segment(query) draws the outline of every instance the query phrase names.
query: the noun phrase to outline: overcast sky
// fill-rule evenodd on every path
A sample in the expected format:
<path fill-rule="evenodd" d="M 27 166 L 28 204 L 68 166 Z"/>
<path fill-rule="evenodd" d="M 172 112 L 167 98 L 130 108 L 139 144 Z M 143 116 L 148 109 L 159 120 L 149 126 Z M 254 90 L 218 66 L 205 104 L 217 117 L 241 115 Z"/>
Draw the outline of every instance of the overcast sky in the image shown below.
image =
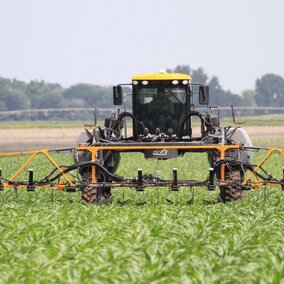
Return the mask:
<path fill-rule="evenodd" d="M 238 93 L 247 88 L 254 88 L 255 80 L 267 73 L 274 73 L 284 77 L 284 1 L 280 0 L 163 0 L 22 0 L 0 0 L 0 77 L 14 78 L 28 82 L 35 79 L 50 82 L 57 82 L 66 87 L 80 82 L 102 85 L 109 85 L 129 82 L 133 74 L 159 71 L 160 69 L 173 68 L 181 64 L 189 65 L 194 69 L 202 67 L 209 76 L 217 75 L 223 88 Z"/>

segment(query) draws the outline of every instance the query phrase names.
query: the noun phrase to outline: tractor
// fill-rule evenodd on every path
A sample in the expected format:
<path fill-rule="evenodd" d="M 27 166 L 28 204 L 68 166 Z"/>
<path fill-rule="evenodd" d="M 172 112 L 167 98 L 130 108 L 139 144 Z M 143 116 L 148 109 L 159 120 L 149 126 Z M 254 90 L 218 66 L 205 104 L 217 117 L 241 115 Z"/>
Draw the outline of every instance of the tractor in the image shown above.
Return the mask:
<path fill-rule="evenodd" d="M 189 152 L 207 153 L 209 166 L 208 180 L 197 185 L 207 186 L 209 190 L 215 189 L 217 179 L 220 190 L 219 199 L 224 202 L 240 200 L 242 196 L 242 182 L 251 159 L 251 151 L 252 143 L 250 138 L 242 127 L 220 126 L 219 107 L 209 106 L 209 87 L 204 84 L 191 81 L 190 75 L 175 73 L 167 73 L 162 71 L 157 73 L 133 75 L 131 84 L 119 84 L 113 87 L 113 104 L 117 107 L 105 121 L 104 127 L 96 126 L 92 131 L 86 130 L 81 133 L 75 143 L 74 159 L 83 181 L 87 185 L 83 188 L 82 197 L 85 202 L 99 204 L 112 201 L 112 195 L 111 191 L 113 186 L 130 186 L 135 187 L 137 191 L 143 191 L 146 186 L 157 186 L 157 177 L 143 175 L 142 169 L 138 170 L 137 177 L 130 179 L 119 178 L 115 173 L 120 161 L 122 152 L 139 152 L 144 154 L 145 159 L 152 159 L 165 160 L 180 157 Z M 194 186 L 195 184 L 190 180 L 179 182 L 177 176 L 177 170 L 173 169 L 173 181 L 164 181 L 164 185 L 177 192 L 180 186 Z M 131 91 L 132 111 L 127 111 L 125 104 L 126 93 Z M 199 130 L 197 134 L 193 132 L 193 123 L 198 125 Z M 126 121 L 131 121 L 131 127 L 127 126 Z M 95 147 L 96 151 L 89 151 L 90 147 Z M 130 129 L 131 135 L 127 135 Z"/>
<path fill-rule="evenodd" d="M 29 192 L 33 192 L 37 188 L 50 188 L 68 192 L 81 191 L 84 203 L 99 204 L 107 203 L 112 201 L 112 191 L 117 188 L 131 188 L 141 193 L 147 188 L 166 188 L 174 192 L 179 191 L 182 186 L 191 189 L 195 187 L 207 187 L 209 191 L 220 188 L 219 201 L 224 202 L 241 200 L 243 190 L 257 189 L 268 186 L 280 186 L 284 191 L 284 170 L 282 179 L 270 173 L 264 165 L 271 155 L 277 154 L 284 158 L 284 148 L 258 147 L 253 146 L 250 138 L 241 126 L 221 126 L 219 107 L 209 106 L 209 87 L 199 82 L 191 82 L 191 77 L 185 74 L 161 72 L 149 74 L 133 75 L 131 84 L 119 84 L 113 87 L 113 104 L 117 107 L 105 121 L 103 126 L 95 125 L 81 132 L 76 141 L 74 146 L 65 148 L 39 150 L 22 152 L 0 153 L 0 164 L 6 169 L 0 168 L 0 191 L 10 188 L 17 192 L 18 188 L 25 188 Z M 123 153 L 142 153 L 146 159 L 166 160 L 191 155 L 191 153 L 202 153 L 208 156 L 208 178 L 200 181 L 194 180 L 188 176 L 184 179 L 180 179 L 176 167 L 172 171 L 172 179 L 162 179 L 158 170 L 155 177 L 152 173 L 145 173 L 137 164 L 137 175 L 133 177 L 121 177 L 116 174 Z M 31 167 L 28 171 L 28 180 L 23 180 L 23 175 L 27 169 L 39 155 L 48 160 L 51 167 L 47 167 L 45 172 L 37 173 L 37 180 L 34 179 L 34 171 Z M 7 158 L 13 158 L 18 156 L 28 156 L 27 160 L 7 178 L 8 167 Z M 262 160 L 257 164 L 252 164 L 252 155 L 253 151 L 267 151 Z M 60 165 L 63 161 L 59 156 L 69 151 L 74 158 L 69 160 L 68 164 Z M 131 94 L 132 111 L 127 110 L 126 100 L 127 94 Z M 232 106 L 233 121 L 236 125 L 234 110 Z"/>

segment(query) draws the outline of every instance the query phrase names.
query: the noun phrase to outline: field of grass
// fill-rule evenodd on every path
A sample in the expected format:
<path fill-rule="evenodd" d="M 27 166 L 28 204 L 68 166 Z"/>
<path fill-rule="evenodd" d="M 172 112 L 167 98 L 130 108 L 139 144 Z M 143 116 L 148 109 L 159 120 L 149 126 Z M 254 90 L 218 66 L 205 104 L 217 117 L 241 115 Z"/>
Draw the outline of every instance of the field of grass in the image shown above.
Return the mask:
<path fill-rule="evenodd" d="M 205 188 L 183 189 L 175 194 L 161 188 L 138 193 L 128 189 L 113 190 L 114 201 L 111 205 L 91 206 L 82 204 L 79 193 L 53 192 L 49 189 L 39 189 L 34 193 L 28 193 L 24 190 L 0 192 L 0 213 L 2 217 L 0 223 L 0 283 L 280 283 L 284 282 L 284 192 L 278 189 L 267 188 L 263 190 L 246 192 L 243 201 L 224 204 L 216 202 L 219 191 L 209 193 Z M 141 154 L 124 154 L 118 175 L 135 176 L 138 167 L 142 167 L 145 173 L 160 170 L 162 178 L 170 178 L 172 166 L 179 169 L 179 178 L 188 177 L 201 180 L 206 178 L 208 166 L 205 155 L 194 154 L 177 160 L 159 161 L 144 161 Z M 3 157 L 0 161 L 4 176 L 9 176 L 25 158 L 11 160 Z M 282 175 L 283 160 L 276 156 L 270 162 L 269 170 Z M 35 168 L 36 178 L 49 168 L 44 162 L 37 160 L 30 166 Z M 70 156 L 66 155 L 57 160 L 65 164 L 70 162 Z M 255 153 L 255 160 L 261 159 L 262 155 Z"/>
<path fill-rule="evenodd" d="M 252 116 L 242 117 L 238 119 L 242 121 L 246 122 L 243 124 L 246 126 L 269 126 L 284 125 L 284 114 L 271 114 L 269 115 L 262 115 Z M 233 125 L 232 120 L 232 118 L 226 118 L 222 119 L 222 125 Z"/>

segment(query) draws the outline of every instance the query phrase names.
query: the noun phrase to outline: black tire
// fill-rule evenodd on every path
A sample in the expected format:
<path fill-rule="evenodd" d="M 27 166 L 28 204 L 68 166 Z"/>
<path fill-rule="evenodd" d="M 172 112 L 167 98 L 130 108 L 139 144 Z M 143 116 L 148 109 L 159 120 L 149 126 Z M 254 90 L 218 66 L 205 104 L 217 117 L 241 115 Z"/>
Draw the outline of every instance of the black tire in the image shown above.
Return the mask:
<path fill-rule="evenodd" d="M 82 194 L 82 200 L 84 203 L 88 203 L 97 204 L 98 197 L 96 196 L 98 195 L 97 188 L 95 187 L 89 186 L 87 186 L 83 189 Z"/>
<path fill-rule="evenodd" d="M 230 171 L 226 173 L 226 177 L 225 181 L 228 182 L 236 182 L 236 184 L 225 186 L 221 186 L 220 189 L 220 200 L 223 202 L 237 201 L 242 200 L 242 192 L 241 179 L 241 175 L 240 171 Z"/>
<path fill-rule="evenodd" d="M 90 184 L 91 176 L 91 170 L 89 167 L 89 170 L 85 170 L 82 174 L 83 181 L 85 185 L 86 185 L 82 191 L 82 200 L 84 203 L 88 203 L 92 204 L 99 205 L 112 202 L 112 198 L 111 189 L 110 187 L 100 187 L 98 188 Z"/>
<path fill-rule="evenodd" d="M 110 191 L 105 188 L 98 188 L 91 185 L 89 185 L 84 188 L 82 192 L 82 200 L 84 203 L 91 204 L 99 205 L 112 202 L 112 196 L 110 192 Z"/>

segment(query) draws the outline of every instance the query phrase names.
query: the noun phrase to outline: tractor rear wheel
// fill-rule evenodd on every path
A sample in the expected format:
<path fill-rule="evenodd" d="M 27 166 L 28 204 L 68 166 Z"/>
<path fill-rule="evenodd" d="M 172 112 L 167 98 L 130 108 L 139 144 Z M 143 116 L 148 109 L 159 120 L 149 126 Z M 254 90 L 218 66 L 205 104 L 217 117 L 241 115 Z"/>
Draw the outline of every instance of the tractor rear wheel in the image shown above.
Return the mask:
<path fill-rule="evenodd" d="M 236 182 L 236 184 L 232 184 L 227 186 L 221 186 L 220 189 L 220 198 L 222 202 L 237 201 L 242 199 L 242 194 L 241 179 L 241 175 L 240 171 L 230 171 L 226 173 L 226 177 L 225 181 L 229 183 L 230 182 Z"/>

